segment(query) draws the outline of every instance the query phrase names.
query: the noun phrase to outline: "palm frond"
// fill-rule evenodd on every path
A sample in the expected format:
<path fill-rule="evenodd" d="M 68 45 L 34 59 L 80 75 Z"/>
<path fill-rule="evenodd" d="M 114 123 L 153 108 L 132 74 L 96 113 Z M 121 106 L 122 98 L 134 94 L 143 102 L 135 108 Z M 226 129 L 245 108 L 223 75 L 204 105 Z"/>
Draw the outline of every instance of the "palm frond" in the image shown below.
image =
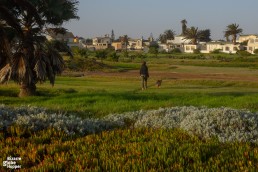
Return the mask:
<path fill-rule="evenodd" d="M 0 82 L 1 84 L 6 83 L 10 80 L 12 72 L 12 70 L 10 64 L 8 64 L 0 70 Z"/>
<path fill-rule="evenodd" d="M 34 69 L 35 73 L 36 71 L 37 78 L 41 81 L 45 81 L 46 79 L 46 73 L 47 75 L 46 68 L 46 63 L 42 60 L 41 59 L 37 61 L 35 66 Z"/>
<path fill-rule="evenodd" d="M 20 53 L 16 53 L 14 56 L 12 63 L 12 68 L 14 80 L 18 81 L 23 80 L 26 78 L 26 72 L 27 66 L 25 61 L 24 54 Z"/>
<path fill-rule="evenodd" d="M 14 3 L 17 4 L 20 8 L 25 9 L 28 13 L 29 15 L 34 17 L 38 25 L 41 26 L 43 25 L 43 21 L 38 12 L 35 6 L 28 0 L 13 0 Z"/>
<path fill-rule="evenodd" d="M 5 5 L 1 5 L 0 3 L 0 13 L 1 19 L 5 21 L 5 23 L 14 28 L 18 33 L 22 35 L 23 33 L 20 25 L 17 19 L 10 11 Z"/>

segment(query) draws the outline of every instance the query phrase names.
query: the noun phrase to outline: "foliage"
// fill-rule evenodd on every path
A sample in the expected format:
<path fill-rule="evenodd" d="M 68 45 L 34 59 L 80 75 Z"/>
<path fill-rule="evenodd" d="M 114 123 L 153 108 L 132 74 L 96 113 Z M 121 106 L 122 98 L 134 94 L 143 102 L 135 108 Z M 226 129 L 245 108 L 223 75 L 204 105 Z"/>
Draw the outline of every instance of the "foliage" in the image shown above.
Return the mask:
<path fill-rule="evenodd" d="M 119 55 L 115 52 L 113 52 L 109 54 L 110 59 L 113 61 L 118 62 L 119 58 Z"/>
<path fill-rule="evenodd" d="M 61 73 L 64 67 L 62 57 L 54 45 L 58 44 L 48 43 L 45 36 L 46 32 L 62 33 L 66 30 L 60 27 L 63 23 L 72 19 L 78 19 L 77 10 L 78 1 L 74 0 L 58 0 L 53 2 L 47 1 L 30 1 L 26 0 L 20 1 L 16 1 L 10 0 L 0 4 L 0 8 L 4 8 L 0 13 L 5 15 L 0 15 L 0 20 L 2 20 L 0 29 L 2 33 L 5 27 L 13 29 L 16 33 L 12 40 L 8 40 L 6 36 L 3 36 L 4 40 L 0 45 L 0 49 L 7 48 L 7 49 L 3 56 L 4 62 L 2 61 L 0 74 L 0 82 L 4 83 L 12 79 L 20 85 L 20 97 L 34 95 L 36 90 L 36 83 L 43 82 L 48 78 L 53 86 L 54 84 L 56 74 Z M 3 27 L 2 23 L 6 23 L 7 24 Z M 15 44 L 11 44 L 10 42 L 15 42 Z M 7 13 L 9 17 L 5 17 Z"/>
<path fill-rule="evenodd" d="M 181 35 L 185 35 L 187 28 L 187 24 L 186 26 L 187 22 L 186 19 L 182 19 L 184 20 L 181 20 L 182 27 L 182 31 Z"/>
<path fill-rule="evenodd" d="M 169 40 L 174 39 L 175 31 L 169 29 L 169 30 L 164 31 L 164 33 L 162 34 L 160 34 L 159 38 L 159 42 L 160 40 L 162 44 L 163 42 L 163 44 L 167 42 L 167 40 Z"/>
<path fill-rule="evenodd" d="M 68 137 L 65 133 L 51 129 L 41 132 L 28 136 L 18 136 L 14 134 L 3 141 L 0 145 L 3 149 L 0 150 L 2 156 L 0 160 L 4 160 L 9 156 L 19 156 L 23 159 L 19 163 L 22 167 L 21 171 L 114 171 L 206 171 L 255 171 L 257 168 L 257 153 L 258 149 L 256 145 L 245 143 L 229 143 L 221 144 L 214 140 L 202 140 L 196 137 L 193 137 L 182 131 L 178 130 L 146 129 L 131 129 L 117 130 L 84 137 Z M 0 171 L 7 170 L 1 166 Z M 22 128 L 15 131 L 21 133 Z M 1 133 L 0 137 L 4 137 Z"/>
<path fill-rule="evenodd" d="M 189 107 L 162 108 L 157 110 L 132 112 L 123 114 L 113 114 L 101 120 L 93 120 L 76 118 L 72 116 L 67 116 L 59 114 L 48 114 L 43 109 L 30 107 L 23 107 L 11 109 L 1 105 L 1 123 L 2 125 L 14 120 L 16 124 L 12 125 L 9 123 L 8 127 L 0 132 L 0 138 L 4 141 L 0 142 L 1 152 L 0 162 L 6 160 L 8 156 L 17 157 L 21 157 L 22 160 L 17 162 L 23 168 L 19 171 L 83 171 L 87 170 L 92 171 L 138 171 L 142 170 L 169 171 L 173 170 L 186 171 L 239 171 L 246 170 L 254 171 L 258 168 L 257 164 L 258 158 L 257 154 L 258 150 L 257 144 L 253 144 L 248 142 L 243 142 L 249 138 L 252 142 L 257 136 L 257 115 L 246 111 L 239 111 L 227 108 L 217 108 L 213 109 Z M 197 134 L 197 137 L 174 127 L 180 126 L 190 133 Z M 88 136 L 80 136 L 79 132 L 85 132 Z M 238 138 L 243 139 L 241 143 L 233 140 Z M 213 133 L 218 133 L 218 139 L 213 137 Z M 6 171 L 5 167 L 1 166 L 0 171 Z M 105 130 L 116 129 L 110 131 L 97 130 L 101 128 Z M 232 140 L 222 140 L 225 137 Z M 116 128 L 123 126 L 121 130 Z M 91 132 L 96 134 L 89 135 Z M 251 134 L 255 134 L 254 138 Z"/>
<path fill-rule="evenodd" d="M 180 49 L 179 48 L 175 48 L 173 49 L 168 53 L 174 54 L 178 53 L 182 53 Z"/>
<path fill-rule="evenodd" d="M 225 31 L 225 36 L 228 40 L 229 35 L 230 36 L 232 37 L 232 41 L 235 45 L 236 43 L 237 35 L 242 33 L 243 31 L 243 29 L 238 27 L 240 26 L 239 25 L 235 23 L 228 25 Z"/>
<path fill-rule="evenodd" d="M 97 58 L 102 60 L 107 58 L 108 52 L 105 50 L 96 50 L 95 55 Z"/>
<path fill-rule="evenodd" d="M 211 37 L 210 39 L 211 34 L 210 29 L 205 29 L 207 30 L 200 30 L 199 32 L 200 36 L 199 41 L 206 42 L 207 42 L 211 41 Z"/>
<path fill-rule="evenodd" d="M 159 45 L 157 44 L 152 44 L 151 46 L 150 44 L 149 51 L 148 53 L 153 54 L 157 57 L 159 50 L 158 52 L 159 48 Z"/>
<path fill-rule="evenodd" d="M 88 55 L 88 50 L 86 49 L 80 49 L 79 48 L 78 53 L 81 57 L 88 58 L 89 54 Z"/>
<path fill-rule="evenodd" d="M 198 27 L 194 27 L 192 26 L 191 28 L 187 28 L 184 35 L 185 37 L 185 39 L 190 39 L 192 40 L 192 44 L 196 45 L 198 40 L 200 39 L 202 35 L 201 34 L 201 33 L 198 29 Z"/>
<path fill-rule="evenodd" d="M 255 49 L 253 52 L 256 54 L 258 54 L 258 49 Z"/>
<path fill-rule="evenodd" d="M 242 110 L 236 110 L 228 108 L 214 108 L 210 109 L 206 108 L 186 107 L 161 108 L 157 110 L 142 111 L 143 110 L 118 114 L 110 114 L 102 119 L 92 118 L 88 118 L 82 119 L 73 115 L 55 114 L 49 114 L 42 108 L 29 107 L 28 109 L 25 107 L 11 109 L 2 105 L 1 107 L 0 126 L 8 128 L 8 127 L 13 125 L 22 127 L 32 131 L 38 131 L 53 128 L 64 132 L 69 135 L 79 134 L 82 135 L 97 133 L 107 130 L 112 130 L 118 128 L 132 127 L 135 128 L 156 128 L 171 129 L 180 128 L 203 139 L 217 138 L 221 142 L 237 141 L 244 142 L 251 142 L 258 143 L 258 114 Z"/>
<path fill-rule="evenodd" d="M 200 52 L 201 54 L 200 49 L 196 48 L 198 49 L 194 49 L 193 52 L 195 54 L 200 54 Z"/>
<path fill-rule="evenodd" d="M 211 52 L 211 53 L 215 54 L 219 54 L 221 51 L 221 49 L 216 49 Z"/>
<path fill-rule="evenodd" d="M 242 57 L 245 57 L 253 55 L 252 54 L 244 50 L 238 50 L 237 53 L 239 55 Z"/>

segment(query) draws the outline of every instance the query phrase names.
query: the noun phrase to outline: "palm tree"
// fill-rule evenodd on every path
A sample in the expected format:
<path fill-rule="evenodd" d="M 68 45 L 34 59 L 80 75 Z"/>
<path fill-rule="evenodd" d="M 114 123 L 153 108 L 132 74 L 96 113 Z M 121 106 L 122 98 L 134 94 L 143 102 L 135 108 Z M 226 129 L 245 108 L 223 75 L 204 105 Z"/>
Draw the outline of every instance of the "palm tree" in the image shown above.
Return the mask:
<path fill-rule="evenodd" d="M 173 39 L 174 39 L 175 31 L 169 29 L 169 30 L 164 31 L 164 33 L 162 34 L 160 34 L 159 39 L 161 42 L 161 43 L 165 43 L 168 41 L 166 40 Z"/>
<path fill-rule="evenodd" d="M 226 30 L 225 33 L 225 37 L 228 36 L 232 36 L 232 40 L 233 44 L 236 44 L 236 41 L 237 35 L 243 32 L 243 29 L 239 28 L 239 25 L 235 23 L 233 24 L 228 25 Z"/>
<path fill-rule="evenodd" d="M 190 39 L 192 40 L 192 44 L 196 45 L 197 44 L 197 40 L 201 38 L 201 36 L 202 36 L 200 31 L 198 31 L 198 27 L 196 27 L 196 28 L 192 26 L 191 28 L 186 29 L 185 33 L 184 37 L 185 35 L 185 39 Z"/>
<path fill-rule="evenodd" d="M 72 19 L 78 19 L 76 6 L 79 2 L 76 0 L 66 0 L 44 1 L 16 0 L 6 0 L 4 5 L 8 5 L 9 12 L 14 16 L 15 16 L 22 31 L 22 35 L 16 35 L 18 47 L 12 50 L 11 56 L 2 56 L 5 58 L 4 65 L 0 72 L 0 82 L 4 83 L 11 79 L 17 82 L 20 86 L 20 91 L 19 96 L 27 96 L 34 95 L 36 91 L 36 84 L 39 82 L 43 82 L 47 79 L 49 79 L 51 84 L 54 86 L 55 76 L 63 70 L 64 65 L 63 60 L 59 53 L 52 45 L 48 43 L 44 35 L 45 31 L 49 29 L 57 32 L 64 31 L 60 27 L 63 23 Z M 6 19 L 0 15 L 0 20 L 7 23 L 7 19 Z M 8 23 L 10 28 L 13 26 Z M 55 28 L 49 28 L 49 26 L 53 27 Z M 3 49 L 1 45 L 1 49 Z"/>
<path fill-rule="evenodd" d="M 185 35 L 186 29 L 187 31 L 187 25 L 186 27 L 187 22 L 186 19 L 184 19 L 181 21 L 182 27 L 182 31 L 181 35 Z"/>

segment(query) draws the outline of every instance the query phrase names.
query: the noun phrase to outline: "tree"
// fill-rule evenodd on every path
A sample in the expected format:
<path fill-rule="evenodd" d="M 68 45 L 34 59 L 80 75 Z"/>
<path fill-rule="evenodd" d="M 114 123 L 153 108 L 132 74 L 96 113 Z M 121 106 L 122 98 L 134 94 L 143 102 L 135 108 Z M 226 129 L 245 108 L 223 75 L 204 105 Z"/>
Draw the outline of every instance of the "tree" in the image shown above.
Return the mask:
<path fill-rule="evenodd" d="M 159 45 L 157 44 L 154 44 L 150 45 L 149 49 L 149 53 L 152 54 L 153 54 L 157 57 L 159 49 Z"/>
<path fill-rule="evenodd" d="M 185 39 L 190 39 L 192 40 L 192 44 L 196 45 L 197 44 L 197 40 L 201 38 L 202 35 L 200 34 L 202 34 L 199 30 L 198 32 L 198 27 L 196 27 L 196 28 L 192 26 L 192 27 L 187 29 L 184 36 L 185 36 Z"/>
<path fill-rule="evenodd" d="M 210 29 L 205 29 L 207 30 L 201 30 L 199 31 L 200 37 L 200 39 L 199 40 L 204 42 L 208 42 L 211 41 L 210 34 L 211 36 Z"/>
<path fill-rule="evenodd" d="M 173 39 L 174 39 L 175 32 L 174 31 L 169 29 L 169 30 L 164 31 L 164 33 L 162 34 L 160 34 L 159 39 L 161 42 L 161 43 L 165 43 L 168 41 L 166 40 Z"/>
<path fill-rule="evenodd" d="M 239 25 L 235 23 L 233 24 L 228 25 L 225 31 L 225 37 L 231 36 L 232 38 L 233 45 L 234 44 L 236 44 L 236 41 L 237 35 L 241 34 L 243 31 L 243 29 L 239 28 Z"/>
<path fill-rule="evenodd" d="M 102 62 L 103 60 L 103 59 L 107 58 L 108 52 L 105 50 L 98 50 L 97 49 L 95 57 L 96 56 L 99 60 L 100 58 Z"/>
<path fill-rule="evenodd" d="M 47 41 L 45 36 L 46 32 L 50 30 L 58 33 L 62 33 L 66 30 L 60 27 L 63 23 L 68 21 L 71 19 L 80 19 L 77 15 L 77 10 L 78 0 L 72 0 L 38 1 L 27 0 L 3 0 L 0 4 L 8 9 L 8 13 L 15 19 L 16 25 L 9 22 L 8 18 L 3 15 L 3 11 L 0 12 L 0 20 L 7 25 L 7 26 L 16 30 L 15 43 L 16 47 L 10 46 L 8 50 L 10 52 L 9 55 L 2 56 L 1 58 L 5 59 L 0 72 L 0 82 L 4 83 L 11 79 L 18 83 L 20 87 L 19 97 L 34 95 L 36 92 L 36 84 L 39 82 L 43 82 L 48 78 L 53 86 L 54 84 L 56 74 L 61 73 L 64 67 L 63 59 L 56 48 L 52 44 Z M 19 30 L 23 30 L 20 34 Z M 0 49 L 3 49 L 2 44 Z M 9 40 L 10 42 L 14 40 Z"/>
<path fill-rule="evenodd" d="M 119 37 L 120 43 L 121 41 L 124 46 L 125 44 L 125 51 L 127 52 L 128 38 L 128 36 L 126 35 L 122 36 Z"/>
<path fill-rule="evenodd" d="M 181 22 L 182 26 L 182 31 L 181 35 L 185 35 L 187 28 L 186 24 L 187 24 L 186 18 L 185 20 L 184 18 Z"/>

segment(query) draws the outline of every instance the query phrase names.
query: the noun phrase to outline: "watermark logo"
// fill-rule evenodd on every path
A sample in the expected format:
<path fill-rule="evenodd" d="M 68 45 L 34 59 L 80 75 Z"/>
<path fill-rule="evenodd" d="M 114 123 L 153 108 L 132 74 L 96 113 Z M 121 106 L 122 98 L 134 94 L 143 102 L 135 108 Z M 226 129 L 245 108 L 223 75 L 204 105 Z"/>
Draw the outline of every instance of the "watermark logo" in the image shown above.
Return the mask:
<path fill-rule="evenodd" d="M 21 157 L 13 157 L 9 156 L 4 162 L 3 160 L 3 166 L 9 169 L 20 169 L 21 167 L 21 165 L 19 165 L 18 166 L 17 161 L 21 161 Z"/>

